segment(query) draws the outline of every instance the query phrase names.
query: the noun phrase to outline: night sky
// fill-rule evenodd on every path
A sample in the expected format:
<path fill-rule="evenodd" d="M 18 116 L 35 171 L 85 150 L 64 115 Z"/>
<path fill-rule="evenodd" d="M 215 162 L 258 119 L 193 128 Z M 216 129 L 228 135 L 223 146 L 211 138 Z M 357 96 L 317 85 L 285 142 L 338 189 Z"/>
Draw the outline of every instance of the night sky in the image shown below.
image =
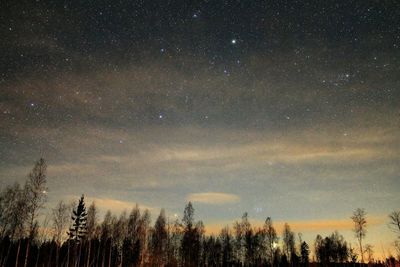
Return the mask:
<path fill-rule="evenodd" d="M 375 245 L 375 254 L 388 253 L 394 236 L 387 227 L 389 212 L 399 209 L 400 197 L 400 5 L 396 0 L 325 1 L 196 0 L 38 1 L 1 1 L 0 12 L 0 187 L 16 182 L 23 182 L 37 159 L 44 156 L 48 165 L 49 209 L 59 200 L 74 199 L 83 193 L 104 211 L 110 209 L 115 213 L 131 208 L 136 202 L 156 215 L 163 206 L 169 216 L 181 216 L 186 201 L 193 200 L 197 219 L 203 219 L 209 232 L 237 220 L 246 210 L 255 225 L 270 215 L 278 226 L 287 221 L 311 243 L 317 233 L 328 234 L 337 229 L 355 244 L 350 216 L 357 207 L 366 208 L 369 225 L 366 242 Z"/>

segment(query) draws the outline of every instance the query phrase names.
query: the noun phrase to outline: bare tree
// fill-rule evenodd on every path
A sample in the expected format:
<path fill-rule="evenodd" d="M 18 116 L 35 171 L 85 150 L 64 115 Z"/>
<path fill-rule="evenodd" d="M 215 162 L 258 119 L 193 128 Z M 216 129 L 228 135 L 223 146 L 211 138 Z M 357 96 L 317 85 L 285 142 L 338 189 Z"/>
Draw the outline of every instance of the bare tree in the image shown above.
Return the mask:
<path fill-rule="evenodd" d="M 393 231 L 399 235 L 397 238 L 400 238 L 400 210 L 398 211 L 393 211 L 393 212 L 389 214 L 389 220 L 390 218 L 389 226 Z"/>
<path fill-rule="evenodd" d="M 295 250 L 295 235 L 293 231 L 292 233 L 290 226 L 287 224 L 289 223 L 285 223 L 283 231 L 282 236 L 284 251 L 289 260 L 291 261 L 291 256 L 294 254 Z"/>
<path fill-rule="evenodd" d="M 229 226 L 225 226 L 221 231 L 219 237 L 221 241 L 222 249 L 222 262 L 223 266 L 230 266 L 231 261 L 233 261 L 233 248 L 232 244 L 233 238 Z"/>
<path fill-rule="evenodd" d="M 153 257 L 153 264 L 158 265 L 156 266 L 161 266 L 164 261 L 165 263 L 166 257 L 166 245 L 168 237 L 168 235 L 166 227 L 166 218 L 164 209 L 161 209 L 160 213 L 155 223 L 154 229 L 152 232 L 151 242 L 151 246 L 150 246 Z"/>
<path fill-rule="evenodd" d="M 362 240 L 365 238 L 366 234 L 366 227 L 367 223 L 366 218 L 366 213 L 364 209 L 358 208 L 353 212 L 353 216 L 350 218 L 353 220 L 354 224 L 354 228 L 353 230 L 358 241 L 361 257 L 361 263 L 364 263 L 364 252 L 362 246 Z"/>
<path fill-rule="evenodd" d="M 236 221 L 234 224 L 235 243 L 234 241 L 235 255 L 236 261 L 241 262 L 239 263 L 244 263 L 246 258 L 246 243 L 245 245 L 246 237 L 246 233 L 250 231 L 251 229 L 251 225 L 248 219 L 248 214 L 246 211 L 242 216 L 241 220 L 240 222 Z"/>
<path fill-rule="evenodd" d="M 65 231 L 68 225 L 69 221 L 69 206 L 62 201 L 59 201 L 55 208 L 52 211 L 53 228 L 54 232 L 54 239 L 57 245 L 60 247 L 64 238 Z"/>
<path fill-rule="evenodd" d="M 0 223 L 1 237 L 8 236 L 12 240 L 18 240 L 18 244 L 15 264 L 17 267 L 20 251 L 21 240 L 24 236 L 24 225 L 27 220 L 27 208 L 26 193 L 24 189 L 18 184 L 20 183 L 16 183 L 12 186 L 9 186 L 1 193 L 0 198 Z M 3 266 L 7 263 L 11 248 L 11 243 L 8 247 L 5 257 L 1 259 L 0 266 Z"/>
<path fill-rule="evenodd" d="M 8 236 L 12 239 L 17 239 L 23 237 L 24 224 L 27 218 L 26 213 L 26 198 L 24 190 L 21 188 L 19 183 L 15 183 L 14 185 L 6 187 L 0 194 L 0 237 Z"/>
<path fill-rule="evenodd" d="M 369 263 L 373 262 L 374 258 L 373 260 L 373 255 L 374 251 L 373 250 L 373 246 L 369 244 L 365 245 L 365 250 L 364 250 L 367 255 L 367 257 L 368 263 Z"/>
<path fill-rule="evenodd" d="M 116 219 L 113 225 L 112 230 L 112 235 L 113 239 L 114 249 L 117 253 L 116 258 L 116 264 L 115 262 L 113 266 L 117 266 L 117 262 L 119 267 L 123 265 L 123 252 L 122 254 L 123 242 L 125 237 L 127 233 L 127 230 L 128 220 L 126 211 L 123 211 L 119 217 L 120 218 Z"/>
<path fill-rule="evenodd" d="M 396 210 L 398 211 L 394 211 L 388 215 L 390 220 L 389 223 L 389 227 L 393 232 L 397 234 L 397 240 L 395 240 L 394 244 L 394 248 L 395 248 L 398 260 L 400 261 L 400 210 Z"/>
<path fill-rule="evenodd" d="M 128 218 L 127 225 L 127 233 L 123 241 L 122 255 L 121 256 L 124 262 L 124 265 L 128 266 L 134 266 L 139 265 L 139 260 L 142 248 L 140 246 L 140 242 L 139 238 L 140 234 L 140 210 L 137 204 L 131 211 Z"/>
<path fill-rule="evenodd" d="M 271 266 L 273 265 L 274 257 L 274 250 L 277 244 L 278 240 L 277 234 L 275 228 L 273 227 L 272 220 L 269 216 L 265 221 L 263 229 L 265 233 L 266 250 L 267 257 Z"/>
<path fill-rule="evenodd" d="M 39 210 L 43 208 L 45 203 L 47 199 L 46 174 L 47 166 L 44 159 L 40 158 L 35 164 L 32 170 L 28 176 L 28 180 L 25 186 L 26 193 L 27 199 L 27 215 L 29 219 L 28 224 L 28 239 L 25 256 L 24 267 L 27 267 L 28 262 L 30 243 L 33 239 L 37 230 L 38 223 L 37 223 L 36 219 L 39 214 Z"/>
<path fill-rule="evenodd" d="M 65 237 L 67 227 L 69 223 L 69 220 L 70 208 L 67 204 L 62 201 L 60 201 L 52 211 L 53 228 L 54 234 L 53 238 L 56 243 L 56 266 L 60 265 L 59 264 L 59 253 L 61 245 Z"/>
<path fill-rule="evenodd" d="M 142 250 L 141 257 L 140 261 L 142 265 L 146 265 L 144 264 L 147 263 L 148 259 L 148 246 L 149 232 L 151 220 L 151 216 L 150 212 L 146 209 L 143 213 L 142 216 L 139 221 L 139 235 L 141 243 Z"/>
<path fill-rule="evenodd" d="M 396 240 L 394 243 L 395 250 L 397 255 L 397 260 L 400 261 L 400 241 Z"/>
<path fill-rule="evenodd" d="M 91 254 L 91 250 L 92 240 L 95 236 L 95 232 L 98 218 L 97 217 L 97 212 L 98 214 L 97 208 L 94 202 L 92 202 L 88 209 L 87 214 L 87 233 L 88 245 L 88 249 L 86 265 L 88 267 L 90 266 Z"/>
<path fill-rule="evenodd" d="M 38 229 L 37 238 L 36 238 L 38 246 L 36 257 L 35 267 L 37 267 L 39 263 L 41 252 L 42 246 L 45 242 L 49 240 L 51 233 L 51 228 L 50 230 L 49 225 L 50 219 L 49 214 L 47 214 L 44 219 L 41 225 Z"/>

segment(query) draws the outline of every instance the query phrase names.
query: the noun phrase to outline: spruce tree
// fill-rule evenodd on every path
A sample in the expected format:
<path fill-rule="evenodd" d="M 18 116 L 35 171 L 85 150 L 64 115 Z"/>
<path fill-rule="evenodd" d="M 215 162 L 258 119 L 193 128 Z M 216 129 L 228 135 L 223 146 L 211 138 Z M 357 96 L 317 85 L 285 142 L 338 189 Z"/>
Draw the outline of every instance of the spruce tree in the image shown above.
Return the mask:
<path fill-rule="evenodd" d="M 72 226 L 70 228 L 68 233 L 69 237 L 70 240 L 74 240 L 76 243 L 80 243 L 82 239 L 86 236 L 87 230 L 87 214 L 85 205 L 84 200 L 84 195 L 82 195 L 80 199 L 77 207 L 73 211 L 72 217 L 71 218 L 73 222 Z"/>

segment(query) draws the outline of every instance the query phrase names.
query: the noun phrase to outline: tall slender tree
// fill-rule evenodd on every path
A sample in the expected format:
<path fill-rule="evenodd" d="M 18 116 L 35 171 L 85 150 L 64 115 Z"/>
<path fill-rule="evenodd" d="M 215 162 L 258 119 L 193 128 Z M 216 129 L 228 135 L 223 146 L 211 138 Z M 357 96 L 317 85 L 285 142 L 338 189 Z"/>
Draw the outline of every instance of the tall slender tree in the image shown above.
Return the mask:
<path fill-rule="evenodd" d="M 152 231 L 151 244 L 151 252 L 153 256 L 153 264 L 159 266 L 163 265 L 161 264 L 166 261 L 166 249 L 167 239 L 166 218 L 164 209 L 162 209 L 155 223 L 153 233 Z"/>
<path fill-rule="evenodd" d="M 28 180 L 25 187 L 27 200 L 27 215 L 29 219 L 28 224 L 28 240 L 26 248 L 26 252 L 25 256 L 24 267 L 26 267 L 28 263 L 30 244 L 34 237 L 38 227 L 38 224 L 36 220 L 39 214 L 39 211 L 44 208 L 44 205 L 47 200 L 47 190 L 46 184 L 47 180 L 46 176 L 47 166 L 44 159 L 40 158 L 35 164 L 32 170 L 28 176 Z"/>
<path fill-rule="evenodd" d="M 81 257 L 82 247 L 81 243 L 85 237 L 87 233 L 87 213 L 85 204 L 84 199 L 84 195 L 82 195 L 78 203 L 77 208 L 73 209 L 71 218 L 73 222 L 70 228 L 68 233 L 69 237 L 68 248 L 70 248 L 70 243 L 72 242 L 74 246 L 75 266 L 79 266 Z M 76 256 L 76 250 L 78 246 L 78 253 Z M 67 263 L 69 265 L 69 257 Z M 69 255 L 69 249 L 68 251 L 68 257 Z"/>
<path fill-rule="evenodd" d="M 232 240 L 233 240 L 230 228 L 227 226 L 221 230 L 220 237 L 222 248 L 222 266 L 231 266 L 233 258 L 233 251 Z"/>
<path fill-rule="evenodd" d="M 309 247 L 308 245 L 304 240 L 301 244 L 300 249 L 301 259 L 301 265 L 304 267 L 308 266 L 309 262 Z"/>
<path fill-rule="evenodd" d="M 367 224 L 366 217 L 366 213 L 364 209 L 358 208 L 353 212 L 353 216 L 351 216 L 352 221 L 353 219 L 354 224 L 354 228 L 353 230 L 358 241 L 360 251 L 361 259 L 361 263 L 364 263 L 364 251 L 362 245 L 362 240 L 365 238 L 366 234 L 366 228 Z"/>
<path fill-rule="evenodd" d="M 139 234 L 140 230 L 140 220 L 141 216 L 140 211 L 137 204 L 131 211 L 128 218 L 127 227 L 127 233 L 123 241 L 122 252 L 122 257 L 124 262 L 124 266 L 135 266 L 139 264 L 141 249 Z"/>
<path fill-rule="evenodd" d="M 25 229 L 24 225 L 28 219 L 27 214 L 27 210 L 26 191 L 21 187 L 19 183 L 15 183 L 14 185 L 6 187 L 4 191 L 1 194 L 1 204 L 0 227 L 2 237 L 7 237 L 12 240 L 16 240 L 18 243 L 17 251 L 15 259 L 15 266 L 18 266 L 21 242 L 22 239 L 25 235 Z M 7 264 L 11 250 L 12 245 L 11 242 L 8 246 L 5 256 L 1 259 L 0 266 L 8 265 Z"/>
<path fill-rule="evenodd" d="M 285 254 L 291 263 L 292 260 L 292 256 L 295 254 L 295 237 L 294 232 L 292 232 L 290 227 L 288 223 L 285 223 L 282 235 L 283 245 L 283 249 Z"/>
<path fill-rule="evenodd" d="M 370 244 L 366 244 L 365 247 L 365 252 L 367 255 L 367 259 L 368 263 L 372 263 L 374 260 L 373 254 L 374 254 L 373 246 Z"/>
<path fill-rule="evenodd" d="M 87 231 L 87 213 L 84 200 L 84 196 L 83 194 L 79 200 L 77 207 L 73 210 L 73 212 L 71 218 L 73 222 L 71 227 L 70 228 L 68 233 L 69 237 L 69 239 L 74 241 L 79 244 L 86 235 Z"/>
<path fill-rule="evenodd" d="M 266 253 L 267 258 L 271 266 L 273 265 L 274 259 L 274 250 L 277 245 L 278 239 L 276 231 L 274 227 L 273 226 L 272 219 L 268 216 L 264 224 L 263 229 L 265 233 Z"/>
<path fill-rule="evenodd" d="M 141 251 L 140 257 L 140 261 L 141 265 L 145 265 L 147 263 L 149 254 L 148 248 L 149 240 L 149 232 L 151 220 L 151 216 L 150 211 L 146 209 L 143 213 L 139 221 L 139 236 Z"/>
<path fill-rule="evenodd" d="M 184 211 L 184 215 L 182 220 L 183 228 L 183 234 L 181 244 L 181 256 L 182 262 L 184 266 L 197 266 L 199 261 L 201 244 L 201 238 L 203 230 L 202 222 L 195 222 L 194 217 L 194 210 L 193 206 L 190 201 L 186 206 Z"/>
<path fill-rule="evenodd" d="M 65 230 L 67 227 L 69 220 L 69 206 L 62 201 L 60 201 L 52 211 L 53 228 L 54 234 L 53 239 L 55 240 L 56 244 L 56 266 L 59 266 L 59 256 L 60 248 L 64 238 Z"/>
<path fill-rule="evenodd" d="M 98 218 L 97 217 L 97 212 L 98 214 L 97 208 L 94 202 L 92 202 L 88 209 L 87 214 L 87 237 L 88 245 L 87 252 L 86 267 L 90 266 L 92 247 L 92 240 L 94 239 L 95 235 L 95 231 L 97 226 L 97 222 Z"/>
<path fill-rule="evenodd" d="M 397 256 L 398 261 L 400 261 L 400 210 L 395 210 L 389 214 L 389 227 L 397 236 L 396 235 L 396 239 L 394 242 L 394 246 Z"/>
<path fill-rule="evenodd" d="M 245 263 L 246 259 L 246 233 L 250 233 L 248 232 L 251 231 L 251 225 L 248 219 L 248 214 L 246 211 L 242 216 L 241 221 L 239 222 L 235 222 L 234 226 L 235 236 L 235 255 L 236 261 L 240 263 L 242 265 Z"/>
<path fill-rule="evenodd" d="M 389 225 L 392 230 L 398 235 L 397 238 L 400 239 L 400 210 L 396 211 L 394 211 L 389 214 Z"/>

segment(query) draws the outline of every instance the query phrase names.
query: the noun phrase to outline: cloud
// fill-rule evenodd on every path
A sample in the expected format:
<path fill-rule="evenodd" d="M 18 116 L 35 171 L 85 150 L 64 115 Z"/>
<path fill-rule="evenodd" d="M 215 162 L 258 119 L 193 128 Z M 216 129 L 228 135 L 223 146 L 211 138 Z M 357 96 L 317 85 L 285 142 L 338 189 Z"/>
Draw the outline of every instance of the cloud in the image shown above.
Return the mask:
<path fill-rule="evenodd" d="M 188 195 L 187 200 L 189 201 L 207 204 L 220 205 L 226 204 L 229 203 L 234 203 L 240 201 L 240 197 L 236 195 L 232 194 L 223 193 L 217 192 L 206 192 L 202 193 L 193 193 Z"/>
<path fill-rule="evenodd" d="M 284 228 L 284 224 L 288 223 L 292 230 L 293 231 L 301 233 L 314 233 L 324 231 L 332 232 L 337 230 L 340 231 L 353 230 L 354 224 L 349 217 L 345 219 L 332 219 L 310 220 L 298 220 L 278 221 L 274 221 L 274 226 L 278 233 L 282 232 Z M 207 234 L 219 234 L 222 228 L 226 226 L 233 227 L 233 221 L 229 220 L 221 221 L 209 223 L 205 224 Z M 369 216 L 368 219 L 368 227 L 379 226 L 385 223 L 384 216 Z M 253 227 L 258 228 L 263 226 L 264 221 L 250 218 L 250 222 Z"/>
<path fill-rule="evenodd" d="M 310 220 L 294 221 L 288 222 L 293 230 L 299 232 L 310 232 L 328 230 L 332 231 L 337 230 L 350 230 L 354 228 L 354 223 L 349 219 L 334 219 L 330 220 Z M 379 225 L 385 222 L 382 217 L 378 217 L 368 217 L 368 227 Z M 283 223 L 278 221 L 278 226 L 283 229 Z"/>
<path fill-rule="evenodd" d="M 151 212 L 157 210 L 157 208 L 129 201 L 126 201 L 109 198 L 86 197 L 85 196 L 85 201 L 87 205 L 91 205 L 88 203 L 90 203 L 94 202 L 99 209 L 101 214 L 105 214 L 106 211 L 110 210 L 113 214 L 118 215 L 122 212 L 126 211 L 130 212 L 137 204 L 141 210 L 145 210 L 146 209 L 150 211 Z M 68 199 L 77 201 L 80 197 L 78 196 L 68 196 Z"/>

